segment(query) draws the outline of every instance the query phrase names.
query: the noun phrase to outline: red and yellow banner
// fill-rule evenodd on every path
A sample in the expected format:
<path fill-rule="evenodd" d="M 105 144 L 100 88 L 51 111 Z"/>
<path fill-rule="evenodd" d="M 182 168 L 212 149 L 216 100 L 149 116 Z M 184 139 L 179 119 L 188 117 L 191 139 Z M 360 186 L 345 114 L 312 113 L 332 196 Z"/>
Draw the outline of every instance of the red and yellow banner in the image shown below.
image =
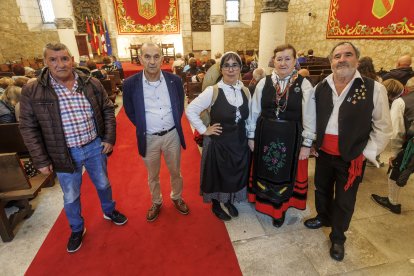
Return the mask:
<path fill-rule="evenodd" d="M 117 22 L 118 34 L 174 34 L 179 33 L 179 23 L 178 0 L 114 0 L 115 13 Z"/>
<path fill-rule="evenodd" d="M 400 39 L 414 38 L 414 9 L 413 0 L 331 0 L 326 38 L 340 38 L 365 39 L 369 38 L 386 39 Z"/>

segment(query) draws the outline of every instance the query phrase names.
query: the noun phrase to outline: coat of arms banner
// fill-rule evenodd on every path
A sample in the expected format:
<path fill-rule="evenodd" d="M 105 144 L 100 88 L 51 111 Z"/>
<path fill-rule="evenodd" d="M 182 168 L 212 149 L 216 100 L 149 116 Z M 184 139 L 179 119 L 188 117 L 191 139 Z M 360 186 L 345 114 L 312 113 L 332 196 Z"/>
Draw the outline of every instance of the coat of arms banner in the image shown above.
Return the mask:
<path fill-rule="evenodd" d="M 376 38 L 379 39 L 405 39 L 414 37 L 414 6 L 412 0 L 331 0 L 326 38 L 341 38 L 364 39 Z"/>
<path fill-rule="evenodd" d="M 119 34 L 175 34 L 179 33 L 179 23 L 178 0 L 114 0 L 115 13 L 118 31 Z"/>

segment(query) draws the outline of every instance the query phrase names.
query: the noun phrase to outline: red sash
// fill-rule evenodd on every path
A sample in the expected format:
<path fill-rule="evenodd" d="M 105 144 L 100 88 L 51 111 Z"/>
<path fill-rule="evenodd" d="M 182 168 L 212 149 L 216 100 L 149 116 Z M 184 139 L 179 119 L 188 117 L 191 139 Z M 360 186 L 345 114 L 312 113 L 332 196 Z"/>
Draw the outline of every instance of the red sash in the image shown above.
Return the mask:
<path fill-rule="evenodd" d="M 347 182 L 344 187 L 344 190 L 347 191 L 352 185 L 356 178 L 356 177 L 361 176 L 364 157 L 363 154 L 362 154 L 353 160 L 351 160 L 350 166 L 348 170 L 348 178 Z M 338 139 L 338 135 L 326 134 L 325 133 L 322 145 L 320 149 L 329 154 L 337 156 L 340 156 Z"/>

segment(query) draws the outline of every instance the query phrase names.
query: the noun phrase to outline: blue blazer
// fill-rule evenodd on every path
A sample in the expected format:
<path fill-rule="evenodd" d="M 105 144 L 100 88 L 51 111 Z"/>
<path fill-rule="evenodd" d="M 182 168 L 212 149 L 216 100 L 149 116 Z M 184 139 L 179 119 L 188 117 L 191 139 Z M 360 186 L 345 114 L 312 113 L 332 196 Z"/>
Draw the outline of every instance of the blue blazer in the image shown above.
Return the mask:
<path fill-rule="evenodd" d="M 143 89 L 143 71 L 142 71 L 126 79 L 123 83 L 123 105 L 127 115 L 131 122 L 135 125 L 138 144 L 138 149 L 141 156 L 145 157 L 146 153 L 146 126 L 145 107 Z M 173 117 L 176 129 L 180 138 L 181 146 L 185 149 L 186 147 L 181 123 L 181 119 L 184 109 L 184 92 L 181 78 L 173 74 L 163 71 L 161 72 L 165 79 L 170 97 Z"/>

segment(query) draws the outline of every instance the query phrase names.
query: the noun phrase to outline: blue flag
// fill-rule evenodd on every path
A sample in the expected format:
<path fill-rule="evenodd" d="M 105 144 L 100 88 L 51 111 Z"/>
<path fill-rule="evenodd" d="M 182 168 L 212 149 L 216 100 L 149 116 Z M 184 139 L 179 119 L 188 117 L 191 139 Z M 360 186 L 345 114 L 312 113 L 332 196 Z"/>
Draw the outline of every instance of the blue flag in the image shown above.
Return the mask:
<path fill-rule="evenodd" d="M 104 19 L 105 35 L 105 40 L 107 51 L 108 56 L 112 56 L 112 50 L 111 43 L 108 30 L 107 25 L 105 20 Z"/>

